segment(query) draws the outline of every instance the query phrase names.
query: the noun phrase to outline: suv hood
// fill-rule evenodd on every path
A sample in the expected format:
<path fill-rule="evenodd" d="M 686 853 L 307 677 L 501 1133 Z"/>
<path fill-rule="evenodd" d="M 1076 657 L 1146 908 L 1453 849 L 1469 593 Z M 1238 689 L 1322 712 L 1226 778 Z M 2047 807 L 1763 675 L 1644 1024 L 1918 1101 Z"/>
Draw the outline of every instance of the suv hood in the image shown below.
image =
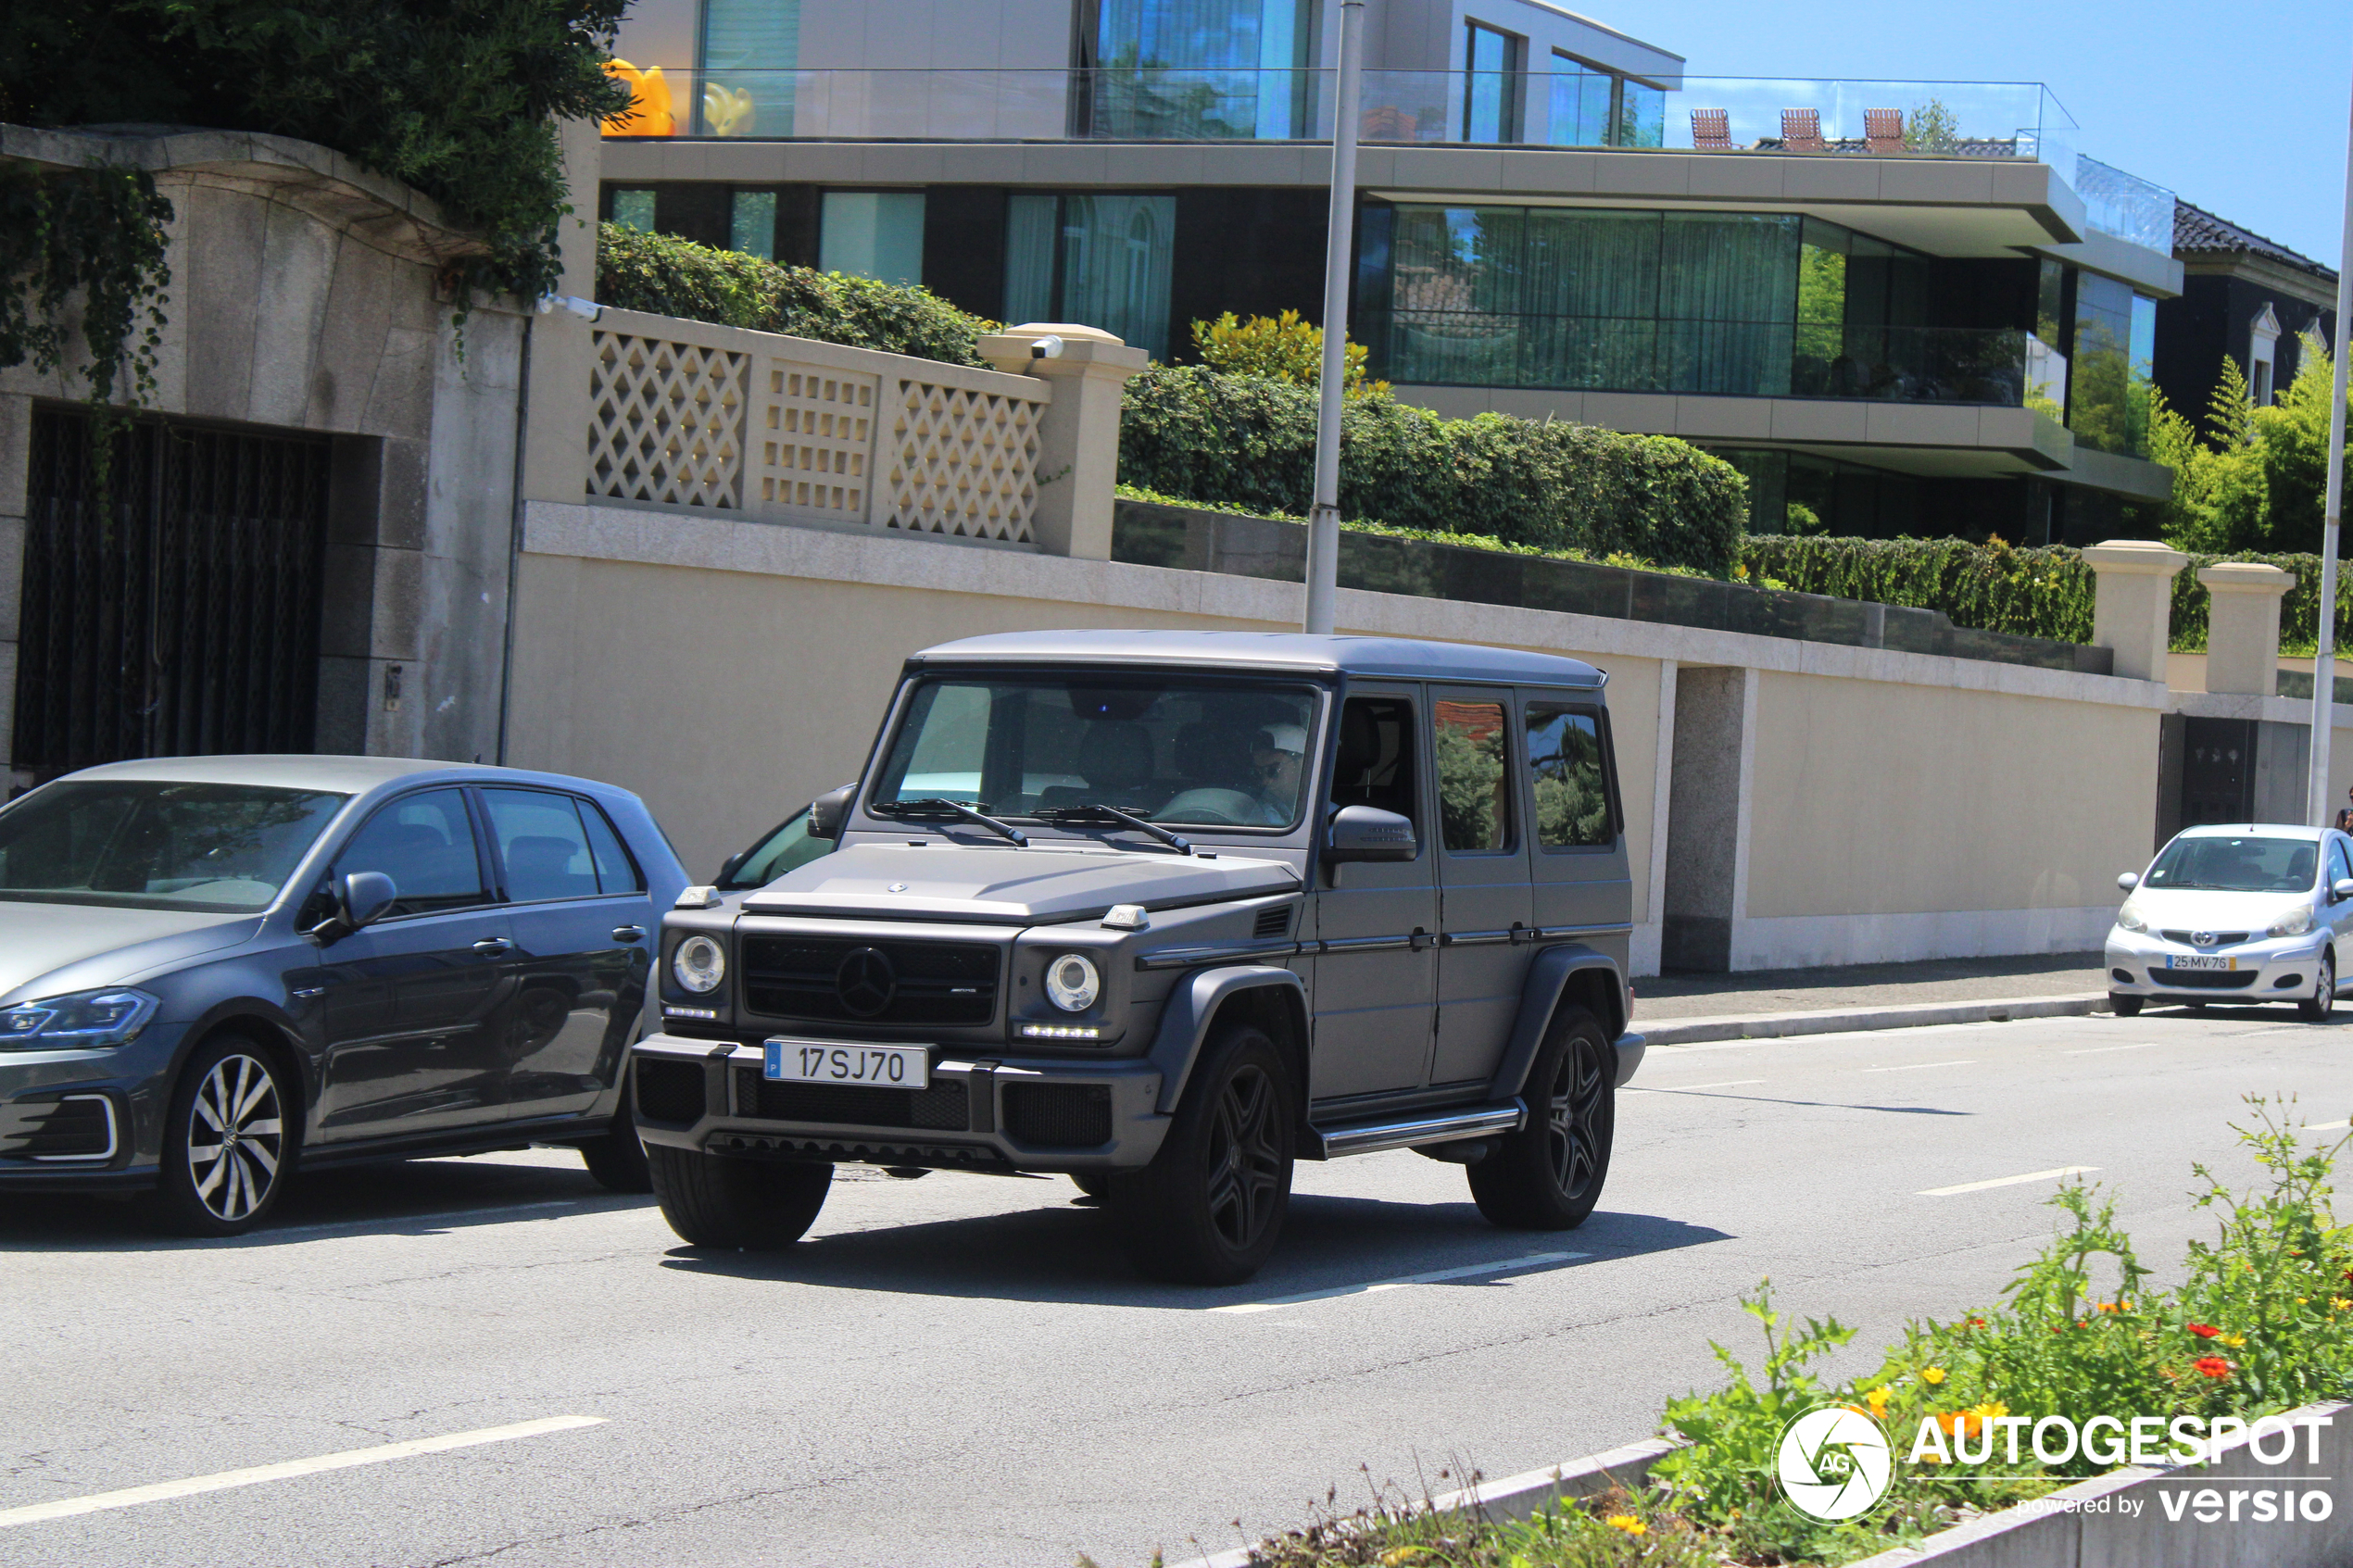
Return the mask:
<path fill-rule="evenodd" d="M 745 898 L 742 909 L 749 914 L 829 915 L 861 918 L 923 918 L 1008 923 L 1052 922 L 1098 917 L 1114 904 L 1132 903 L 1152 909 L 1296 891 L 1301 879 L 1289 864 L 1215 852 L 1192 856 L 1049 846 L 997 848 L 867 844 L 848 846 L 795 870 Z"/>
<path fill-rule="evenodd" d="M 249 939 L 258 928 L 259 914 L 145 909 L 63 903 L 0 900 L 0 1001 L 30 1000 L 76 990 L 132 983 L 163 966 Z"/>

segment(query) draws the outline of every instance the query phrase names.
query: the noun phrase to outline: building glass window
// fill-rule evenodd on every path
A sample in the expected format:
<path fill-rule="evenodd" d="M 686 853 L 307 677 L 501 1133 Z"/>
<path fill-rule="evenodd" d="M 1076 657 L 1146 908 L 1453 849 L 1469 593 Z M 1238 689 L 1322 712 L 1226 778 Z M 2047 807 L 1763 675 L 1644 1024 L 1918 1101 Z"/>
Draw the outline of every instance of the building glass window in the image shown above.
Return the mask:
<path fill-rule="evenodd" d="M 1622 80 L 1620 103 L 1613 144 L 1622 147 L 1656 148 L 1665 145 L 1666 90 L 1630 78 Z"/>
<path fill-rule="evenodd" d="M 900 284 L 919 284 L 922 280 L 925 196 L 921 192 L 828 192 L 823 195 L 819 245 L 819 269 Z"/>
<path fill-rule="evenodd" d="M 1598 146 L 1609 144 L 1615 118 L 1618 79 L 1610 73 L 1597 70 L 1570 56 L 1555 53 L 1550 84 L 1548 139 L 1553 145 Z"/>
<path fill-rule="evenodd" d="M 2277 377 L 2277 347 L 2281 328 L 2276 313 L 2267 302 L 2253 322 L 2250 331 L 2250 348 L 2247 378 L 2252 403 L 2258 407 L 2270 406 L 2273 401 Z"/>
<path fill-rule="evenodd" d="M 2068 423 L 2079 444 L 2108 453 L 2145 458 L 2148 451 L 2148 424 L 2153 380 L 2154 302 L 2134 295 L 2127 283 L 2088 272 L 2077 273 Z"/>
<path fill-rule="evenodd" d="M 1099 0 L 1092 30 L 1081 33 L 1080 49 L 1087 133 L 1100 137 L 1291 139 L 1313 133 L 1313 0 Z"/>
<path fill-rule="evenodd" d="M 1477 21 L 1468 23 L 1463 139 L 1469 143 L 1515 143 L 1520 140 L 1519 110 L 1524 40 Z"/>
<path fill-rule="evenodd" d="M 648 232 L 655 232 L 656 194 L 652 189 L 615 189 L 610 192 L 610 222 Z"/>
<path fill-rule="evenodd" d="M 788 137 L 794 133 L 795 95 L 801 0 L 703 0 L 699 78 L 702 89 L 695 107 L 695 131 L 701 135 Z"/>
<path fill-rule="evenodd" d="M 1009 198 L 1005 313 L 1008 322 L 1062 321 L 1098 327 L 1158 358 L 1167 355 L 1176 200 L 1168 195 L 1088 194 L 1021 194 Z"/>
<path fill-rule="evenodd" d="M 730 248 L 772 261 L 774 257 L 778 196 L 774 191 L 737 190 L 732 194 Z"/>

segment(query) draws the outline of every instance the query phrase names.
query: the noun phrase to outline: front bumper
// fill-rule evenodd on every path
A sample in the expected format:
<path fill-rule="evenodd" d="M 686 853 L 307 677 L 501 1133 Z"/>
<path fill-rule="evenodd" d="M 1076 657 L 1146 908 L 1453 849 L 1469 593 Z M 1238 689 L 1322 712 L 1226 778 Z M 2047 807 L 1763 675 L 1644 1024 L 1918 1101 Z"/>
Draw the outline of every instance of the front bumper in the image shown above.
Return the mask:
<path fill-rule="evenodd" d="M 2291 937 L 2262 938 L 2229 947 L 2200 948 L 2168 941 L 2155 933 L 2134 934 L 2114 928 L 2105 946 L 2108 989 L 2112 994 L 2179 1000 L 2222 1002 L 2291 1001 L 2314 995 L 2322 959 L 2332 935 L 2323 929 Z M 2234 966 L 2228 971 L 2167 969 L 2169 957 L 2194 957 L 2230 959 Z"/>
<path fill-rule="evenodd" d="M 188 1025 L 160 1021 L 151 1023 L 131 1044 L 116 1048 L 0 1051 L 0 1190 L 71 1192 L 139 1190 L 155 1185 L 170 1072 Z"/>
<path fill-rule="evenodd" d="M 922 1091 L 769 1082 L 764 1076 L 764 1050 L 759 1046 L 654 1035 L 633 1047 L 629 1083 L 639 1135 L 648 1144 L 739 1157 L 984 1171 L 1089 1173 L 1139 1169 L 1157 1153 L 1170 1119 L 1155 1110 L 1163 1075 L 1147 1061 L 977 1056 L 968 1050 L 932 1049 L 929 1089 Z"/>

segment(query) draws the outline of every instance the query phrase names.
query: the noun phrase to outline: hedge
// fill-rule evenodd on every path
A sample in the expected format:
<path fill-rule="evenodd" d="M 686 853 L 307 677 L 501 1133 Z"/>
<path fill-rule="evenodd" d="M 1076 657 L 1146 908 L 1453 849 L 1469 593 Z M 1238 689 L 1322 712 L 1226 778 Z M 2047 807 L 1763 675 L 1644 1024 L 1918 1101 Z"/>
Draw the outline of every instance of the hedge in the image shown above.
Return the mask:
<path fill-rule="evenodd" d="M 1340 503 L 1344 514 L 1410 529 L 1492 536 L 1513 545 L 1632 556 L 1722 575 L 1736 562 L 1746 508 L 1745 483 L 1736 470 L 1680 440 L 1491 415 L 1454 420 L 1383 398 L 1350 399 L 1344 413 Z M 1299 515 L 1309 511 L 1318 399 L 1314 390 L 1263 378 L 1222 374 L 1205 368 L 1154 366 L 1126 383 L 1121 439 L 1121 481 L 1190 500 Z"/>
<path fill-rule="evenodd" d="M 987 368 L 975 348 L 978 336 L 997 331 L 999 324 L 961 310 L 925 290 L 777 263 L 623 225 L 604 222 L 598 226 L 597 299 L 607 306 Z"/>
<path fill-rule="evenodd" d="M 1771 581 L 1792 589 L 1944 611 L 1957 625 L 2088 644 L 2092 636 L 2095 577 L 2079 551 L 2070 547 L 2017 548 L 1997 541 L 1983 546 L 1954 539 L 1870 539 L 1760 535 L 1743 541 L 1741 561 L 1751 582 Z M 2208 592 L 2196 581 L 2197 571 L 2219 560 L 2257 561 L 2283 568 L 2298 580 L 2283 601 L 2283 646 L 2309 649 L 2316 643 L 2321 559 L 2317 555 L 2238 553 L 2226 556 L 2193 555 L 2174 582 L 2170 640 L 2176 650 L 2192 651 L 2206 646 Z M 2336 621 L 2339 646 L 2353 628 L 2353 572 L 2340 569 Z"/>

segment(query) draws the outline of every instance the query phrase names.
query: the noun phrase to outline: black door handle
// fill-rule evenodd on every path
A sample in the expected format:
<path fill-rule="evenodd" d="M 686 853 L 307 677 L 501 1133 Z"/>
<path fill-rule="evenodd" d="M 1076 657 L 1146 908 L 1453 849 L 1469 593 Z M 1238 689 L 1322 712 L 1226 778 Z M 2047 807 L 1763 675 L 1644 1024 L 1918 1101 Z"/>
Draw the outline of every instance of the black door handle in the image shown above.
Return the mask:
<path fill-rule="evenodd" d="M 611 934 L 612 941 L 623 943 L 630 943 L 643 940 L 646 935 L 643 928 L 634 924 L 616 927 Z"/>
<path fill-rule="evenodd" d="M 479 940 L 472 945 L 473 952 L 485 957 L 500 957 L 515 945 L 508 939 L 495 936 Z"/>

